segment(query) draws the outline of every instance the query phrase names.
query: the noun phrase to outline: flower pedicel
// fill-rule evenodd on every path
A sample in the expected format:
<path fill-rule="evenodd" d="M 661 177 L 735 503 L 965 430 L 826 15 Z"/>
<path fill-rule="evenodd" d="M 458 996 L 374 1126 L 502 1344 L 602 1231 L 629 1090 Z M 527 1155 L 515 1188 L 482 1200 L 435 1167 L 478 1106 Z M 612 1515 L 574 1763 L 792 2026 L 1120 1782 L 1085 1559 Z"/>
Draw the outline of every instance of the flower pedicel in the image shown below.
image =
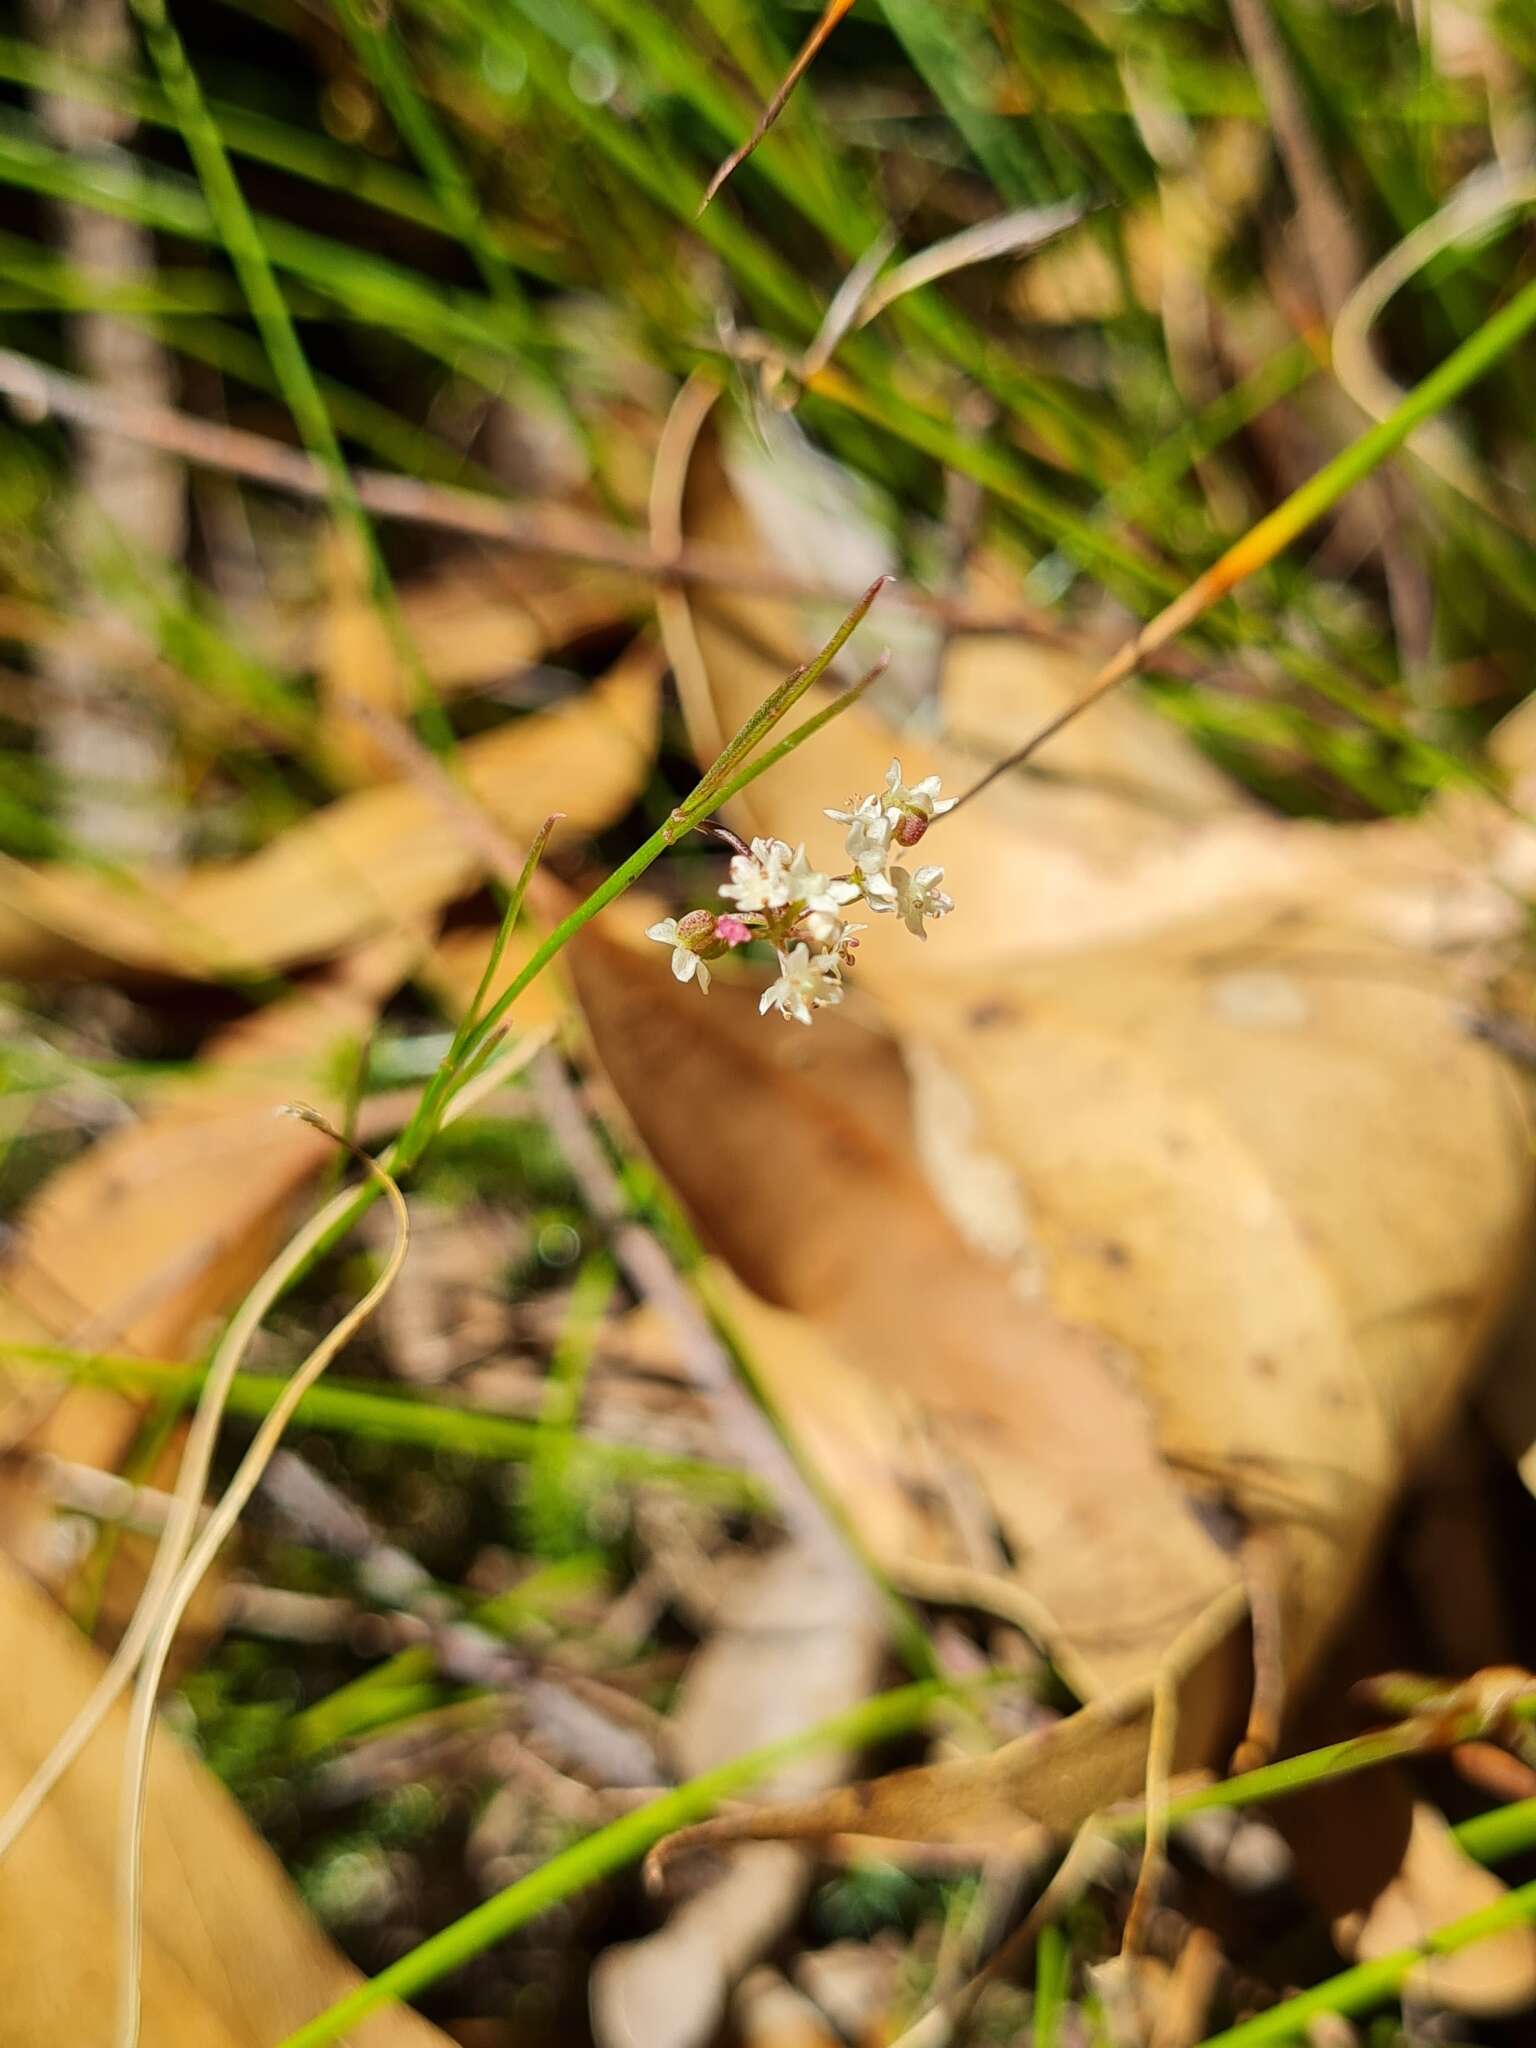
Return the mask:
<path fill-rule="evenodd" d="M 794 849 L 780 839 L 758 837 L 731 857 L 729 878 L 718 891 L 732 908 L 721 914 L 703 908 L 651 925 L 647 936 L 672 948 L 671 968 L 678 981 L 695 980 L 706 994 L 710 983 L 709 962 L 756 937 L 768 940 L 777 952 L 779 974 L 762 995 L 760 1009 L 809 1025 L 816 1010 L 842 1001 L 844 971 L 853 966 L 863 924 L 848 921 L 843 913 L 857 902 L 875 914 L 894 912 L 915 936 L 926 939 L 926 922 L 946 916 L 955 906 L 941 888 L 945 871 L 939 866 L 893 867 L 892 857 L 920 842 L 931 822 L 953 808 L 958 799 L 940 797 L 937 775 L 906 786 L 898 761 L 892 761 L 883 790 L 825 814 L 846 827 L 845 848 L 852 871 L 839 877 L 810 867 L 804 844 Z"/>

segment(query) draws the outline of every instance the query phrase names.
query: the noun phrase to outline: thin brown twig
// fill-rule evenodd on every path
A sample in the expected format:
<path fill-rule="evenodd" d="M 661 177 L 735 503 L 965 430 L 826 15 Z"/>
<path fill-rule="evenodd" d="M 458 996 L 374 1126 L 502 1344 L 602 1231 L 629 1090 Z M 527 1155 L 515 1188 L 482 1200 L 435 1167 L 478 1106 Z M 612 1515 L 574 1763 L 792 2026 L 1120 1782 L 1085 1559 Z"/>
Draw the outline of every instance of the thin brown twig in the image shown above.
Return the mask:
<path fill-rule="evenodd" d="M 630 1215 L 618 1178 L 606 1159 L 557 1053 L 541 1055 L 533 1070 L 534 1088 L 545 1120 L 590 1208 L 609 1232 L 615 1258 L 635 1291 L 661 1310 L 679 1337 L 690 1378 L 711 1398 L 730 1454 L 768 1483 L 791 1535 L 821 1555 L 847 1561 L 846 1546 L 830 1515 L 771 1426 L 744 1389 L 727 1354 L 703 1310 L 652 1233 Z"/>
<path fill-rule="evenodd" d="M 751 155 L 783 111 L 795 87 L 842 18 L 851 8 L 854 0 L 827 0 L 822 13 L 803 43 L 748 138 L 722 162 L 711 178 L 698 208 L 698 214 L 702 214 L 739 165 Z"/>
<path fill-rule="evenodd" d="M 827 602 L 846 608 L 854 596 L 846 587 L 774 569 L 737 550 L 694 541 L 660 554 L 646 538 L 565 507 L 522 508 L 487 494 L 359 467 L 352 474 L 360 504 L 373 515 L 498 543 L 523 553 L 572 560 L 654 581 L 729 588 L 764 596 Z M 196 417 L 167 406 L 124 403 L 102 387 L 0 348 L 0 390 L 23 415 L 42 420 L 50 415 L 173 453 L 189 463 L 302 497 L 324 500 L 330 495 L 326 473 L 308 454 L 270 438 Z M 893 586 L 892 601 L 956 629 L 1053 637 L 1041 614 L 966 602 L 904 582 Z"/>
<path fill-rule="evenodd" d="M 1240 1561 L 1247 1594 L 1252 1638 L 1253 1687 L 1244 1736 L 1230 1761 L 1229 1771 L 1238 1775 L 1269 1762 L 1278 1750 L 1285 1703 L 1284 1624 L 1277 1532 L 1268 1528 L 1250 1531 L 1242 1543 Z"/>
<path fill-rule="evenodd" d="M 1170 1793 L 1178 1732 L 1181 1688 L 1191 1673 L 1219 1645 L 1248 1607 L 1247 1587 L 1240 1582 L 1223 1590 L 1176 1638 L 1160 1659 L 1154 1679 L 1146 1765 L 1142 1859 L 1124 1929 L 1122 1953 L 1134 1955 L 1142 1945 L 1146 1924 L 1166 1862 Z"/>

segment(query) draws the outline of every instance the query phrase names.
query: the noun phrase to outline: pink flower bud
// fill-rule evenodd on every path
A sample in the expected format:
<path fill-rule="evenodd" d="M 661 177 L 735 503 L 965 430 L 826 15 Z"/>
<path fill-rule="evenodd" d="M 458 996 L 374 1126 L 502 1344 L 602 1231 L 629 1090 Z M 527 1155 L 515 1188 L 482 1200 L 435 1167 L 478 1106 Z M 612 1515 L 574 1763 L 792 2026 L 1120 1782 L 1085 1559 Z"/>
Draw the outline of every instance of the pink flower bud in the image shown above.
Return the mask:
<path fill-rule="evenodd" d="M 752 937 L 751 929 L 741 918 L 727 914 L 717 918 L 714 925 L 714 935 L 725 942 L 728 947 L 747 943 Z"/>
<path fill-rule="evenodd" d="M 902 847 L 907 848 L 914 846 L 922 839 L 928 827 L 929 820 L 917 813 L 904 813 L 895 828 L 894 837 Z"/>

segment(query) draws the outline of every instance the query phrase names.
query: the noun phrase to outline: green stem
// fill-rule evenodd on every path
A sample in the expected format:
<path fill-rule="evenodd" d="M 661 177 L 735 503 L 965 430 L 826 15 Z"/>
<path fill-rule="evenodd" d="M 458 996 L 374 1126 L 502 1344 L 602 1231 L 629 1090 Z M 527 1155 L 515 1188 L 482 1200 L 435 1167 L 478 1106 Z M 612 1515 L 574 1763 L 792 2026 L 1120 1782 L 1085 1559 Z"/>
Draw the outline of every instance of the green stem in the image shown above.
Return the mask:
<path fill-rule="evenodd" d="M 721 786 L 715 793 L 711 807 L 717 809 L 727 803 L 748 784 L 811 738 L 833 719 L 855 702 L 889 665 L 889 653 L 884 653 L 858 681 L 845 692 L 824 706 Z"/>
<path fill-rule="evenodd" d="M 1496 365 L 1536 323 L 1536 280 L 1531 281 L 1407 394 L 1388 415 L 1339 454 L 1247 533 L 1231 553 L 1252 556 L 1254 567 L 1267 562 L 1403 445 L 1419 426 L 1436 415 Z"/>
<path fill-rule="evenodd" d="M 1202 1787 L 1169 1802 L 1168 1817 L 1170 1824 L 1203 1812 L 1265 1802 L 1425 1750 L 1424 1734 L 1409 1724 L 1332 1744 Z M 1145 1817 L 1138 1811 L 1112 1823 L 1109 1831 L 1125 1838 L 1139 1839 Z"/>
<path fill-rule="evenodd" d="M 312 1428 L 464 1456 L 520 1462 L 532 1459 L 541 1444 L 541 1425 L 515 1418 L 378 1392 L 357 1383 L 328 1379 L 304 1394 L 294 1420 Z M 761 1511 L 771 1504 L 763 1486 L 749 1474 L 680 1456 L 578 1436 L 571 1439 L 571 1454 L 597 1474 L 633 1482 L 678 1484 L 739 1508 Z M 0 1356 L 7 1364 L 57 1371 L 76 1381 L 183 1402 L 194 1399 L 206 1380 L 206 1368 L 155 1360 L 75 1353 L 62 1346 L 0 1344 Z M 269 1414 L 287 1383 L 283 1377 L 241 1372 L 231 1382 L 227 1411 L 253 1421 Z"/>
<path fill-rule="evenodd" d="M 326 190 L 345 190 L 349 198 L 448 237 L 455 232 L 442 207 L 416 179 L 363 152 L 233 103 L 209 100 L 209 110 L 228 151 L 274 167 Z M 0 78 L 38 91 L 129 112 L 138 124 L 176 129 L 177 121 L 163 92 L 148 83 L 81 65 L 14 38 L 0 36 Z M 497 224 L 495 248 L 518 267 L 553 282 L 563 281 L 559 265 L 530 238 L 511 239 L 505 224 Z"/>
<path fill-rule="evenodd" d="M 434 1935 L 285 2039 L 280 2048 L 317 2048 L 334 2041 L 383 2005 L 409 1998 L 567 1898 L 636 1861 L 668 1833 L 707 1817 L 722 1801 L 799 1756 L 832 1747 L 862 1747 L 918 1728 L 935 1702 L 953 1695 L 953 1687 L 924 1681 L 876 1697 L 786 1739 L 758 1748 L 704 1773 L 591 1834 Z"/>
<path fill-rule="evenodd" d="M 775 747 L 749 761 L 744 761 L 824 673 L 866 615 L 889 577 L 877 577 L 817 655 L 786 678 L 750 716 L 686 798 L 628 860 L 555 927 L 466 1040 L 463 1055 L 471 1058 L 526 988 L 565 945 L 672 845 L 694 829 L 728 794 L 738 793 L 793 749 L 801 745 L 859 693 L 862 683 L 800 726 Z"/>
<path fill-rule="evenodd" d="M 1056 2048 L 1071 1973 L 1071 1952 L 1066 1938 L 1056 1925 L 1046 1925 L 1040 1929 L 1037 1952 L 1031 2034 L 1032 2048 Z"/>
<path fill-rule="evenodd" d="M 1489 1810 L 1457 1825 L 1452 1831 L 1461 1848 L 1475 1860 L 1486 1864 L 1524 1853 L 1536 1845 L 1536 1797 Z"/>
<path fill-rule="evenodd" d="M 1452 1954 L 1488 1937 L 1528 1925 L 1536 1918 L 1536 1881 L 1515 1889 L 1490 1905 L 1432 1931 L 1418 1943 L 1347 1970 L 1209 2039 L 1200 2048 L 1253 2048 L 1294 2039 L 1303 2034 L 1310 2020 L 1322 2014 L 1358 2014 L 1369 2010 L 1397 1993 L 1412 1970 L 1427 1958 Z"/>
<path fill-rule="evenodd" d="M 218 231 L 244 291 L 280 387 L 307 449 L 324 468 L 334 517 L 353 538 L 366 566 L 371 597 L 415 694 L 425 736 L 439 753 L 451 750 L 452 736 L 405 627 L 377 538 L 346 463 L 336 431 L 220 133 L 163 0 L 130 0 Z"/>
<path fill-rule="evenodd" d="M 882 574 L 871 584 L 820 651 L 810 661 L 797 669 L 754 711 L 708 769 L 680 808 L 689 817 L 689 827 L 722 800 L 722 790 L 745 760 L 821 678 L 863 620 L 890 577 Z M 819 726 L 812 721 L 770 756 L 761 757 L 754 766 L 753 775 L 760 774 L 794 744 L 799 744 Z"/>

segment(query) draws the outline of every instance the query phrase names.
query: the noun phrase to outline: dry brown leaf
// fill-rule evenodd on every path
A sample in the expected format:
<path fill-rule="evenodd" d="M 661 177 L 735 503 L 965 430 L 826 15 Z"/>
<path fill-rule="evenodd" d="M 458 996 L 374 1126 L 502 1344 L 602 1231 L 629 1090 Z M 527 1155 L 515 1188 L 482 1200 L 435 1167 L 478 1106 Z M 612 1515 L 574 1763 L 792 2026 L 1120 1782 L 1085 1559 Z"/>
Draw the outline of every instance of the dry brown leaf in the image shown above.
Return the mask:
<path fill-rule="evenodd" d="M 1212 1536 L 1231 1507 L 1269 1539 L 1289 1682 L 1302 1685 L 1365 1575 L 1391 1503 L 1457 1399 L 1511 1290 L 1532 1199 L 1530 1150 L 1507 1070 L 1466 1028 L 1443 938 L 1497 927 L 1496 891 L 1466 856 L 1490 832 L 1491 806 L 1444 807 L 1424 826 L 1349 833 L 1276 820 L 1221 794 L 1165 744 L 1140 748 L 1137 706 L 1125 701 L 1091 760 L 1080 732 L 1070 775 L 1014 776 L 937 827 L 922 856 L 945 864 L 961 909 L 921 948 L 876 929 L 854 977 L 863 997 L 805 1034 L 761 1025 L 724 973 L 705 1005 L 599 938 L 579 950 L 577 981 L 599 1051 L 641 1134 L 741 1282 L 809 1322 L 832 1363 L 786 1360 L 774 1392 L 857 1517 L 870 1456 L 890 1457 L 897 1482 L 876 1488 L 870 1540 L 931 1545 L 1012 1613 L 1027 1605 L 1084 1698 L 1123 1701 L 1237 1571 Z M 710 1831 L 996 1834 L 1026 1816 L 1064 1826 L 1133 1787 L 1145 1755 L 1144 1708 L 1105 1736 L 1083 1718 L 977 1768 L 974 1798 L 948 1766 Z M 783 605 L 671 592 L 664 626 L 699 753 L 758 696 L 802 630 Z M 893 737 L 862 704 L 746 793 L 741 827 L 820 844 L 819 806 L 877 782 L 888 755 L 962 788 L 980 768 L 948 743 Z M 669 426 L 657 489 L 658 534 L 744 543 L 751 533 L 705 422 L 711 399 L 695 384 Z M 960 648 L 994 748 L 1011 717 L 1006 677 L 1023 670 L 1026 732 L 1064 679 L 997 639 Z M 1433 1820 L 1378 1903 L 1385 1928 L 1405 1895 L 1440 1920 L 1464 1904 Z M 1185 1694 L 1180 1762 L 1220 1761 L 1214 1738 L 1245 1702 L 1231 1662 Z M 856 1447 L 849 1423 L 869 1413 L 856 1376 L 871 1380 L 890 1415 Z M 1076 1783 L 1051 1752 L 1082 1740 Z M 1525 1990 L 1536 1990 L 1536 1951 L 1524 1943 Z"/>
<path fill-rule="evenodd" d="M 391 631 L 371 591 L 368 567 L 358 535 L 346 529 L 331 533 L 322 554 L 325 591 L 316 645 L 317 738 L 329 777 L 338 787 L 392 780 L 398 772 L 397 762 L 381 743 L 367 714 L 396 720 L 410 711 L 410 693 Z"/>
<path fill-rule="evenodd" d="M 1343 1955 L 1366 1962 L 1419 1942 L 1427 1930 L 1488 1907 L 1505 1893 L 1503 1881 L 1468 1857 L 1450 1834 L 1438 1810 L 1415 1799 L 1410 1775 L 1395 1768 L 1308 1791 L 1276 1805 L 1272 1814 L 1294 1856 L 1299 1877 L 1328 1918 Z M 1493 2014 L 1519 2010 L 1532 2001 L 1529 1931 L 1517 1928 L 1421 1965 L 1412 1983 L 1415 1993 L 1456 2010 Z"/>
<path fill-rule="evenodd" d="M 622 579 L 545 561 L 516 564 L 471 562 L 408 586 L 399 593 L 400 618 L 423 677 L 438 695 L 450 695 L 512 676 L 563 646 L 594 632 L 614 629 L 637 610 L 637 590 Z M 333 534 L 324 559 L 326 598 L 316 626 L 312 653 L 320 711 L 319 736 L 333 779 L 340 785 L 395 780 L 400 772 L 398 756 L 381 743 L 366 713 L 399 720 L 411 709 L 411 692 L 393 637 L 374 600 L 351 536 Z"/>
<path fill-rule="evenodd" d="M 1156 1451 L 1151 1423 L 1112 1344 L 1019 1295 L 1002 1266 L 970 1246 L 934 1197 L 917 1161 L 899 1055 L 890 1040 L 837 1017 L 807 1035 L 765 1032 L 750 991 L 718 979 L 707 1001 L 654 972 L 652 959 L 589 929 L 571 949 L 574 981 L 603 1063 L 636 1126 L 721 1255 L 748 1287 L 778 1308 L 798 1311 L 854 1369 L 873 1373 L 885 1402 L 912 1416 L 915 1439 L 927 1438 L 929 1489 L 949 1463 L 971 1478 L 998 1465 L 1008 1477 L 1008 1507 L 985 1485 L 992 1514 L 1007 1512 L 1041 1606 L 1057 1618 L 1053 1649 L 1089 1690 L 1144 1670 L 1150 1645 L 1160 1649 L 1231 1581 L 1233 1566 L 1204 1531 Z M 726 1106 L 699 1143 L 699 1102 Z M 685 1073 L 685 1090 L 658 1080 Z M 811 1374 L 800 1382 L 814 1404 Z"/>
<path fill-rule="evenodd" d="M 144 2034 L 160 2048 L 267 2048 L 356 1986 L 357 1976 L 323 1940 L 272 1855 L 216 1781 L 162 1730 L 153 1762 L 145 1871 Z M 8 2048 L 107 2038 L 115 1993 L 114 1843 L 124 1728 L 120 1711 L 93 1742 L 0 1868 L 0 1961 L 7 1987 L 1 2032 Z M 0 1807 L 12 1799 L 79 1707 L 97 1676 L 100 1661 L 67 1621 L 9 1564 L 0 1559 L 0 1636 L 9 1666 L 27 1681 L 10 1687 L 0 1729 Z M 439 2048 L 445 2037 L 405 2007 L 391 2007 L 353 2031 L 358 2048 Z"/>
<path fill-rule="evenodd" d="M 486 561 L 459 566 L 404 589 L 401 604 L 412 641 L 434 686 L 446 694 L 481 688 L 591 636 L 613 632 L 649 612 L 649 590 L 640 580 L 582 565 L 494 556 Z"/>
<path fill-rule="evenodd" d="M 893 959 L 900 978 L 950 978 L 958 969 L 1034 951 L 1075 949 L 1264 895 L 1285 898 L 1315 876 L 1319 889 L 1336 876 L 1328 836 L 1322 829 L 1288 832 L 1234 796 L 1221 802 L 1219 781 L 1143 707 L 1125 697 L 1106 701 L 1100 739 L 1086 719 L 1044 763 L 1048 775 L 1009 777 L 944 821 L 942 860 L 966 885 L 964 912 L 944 927 L 942 947 L 865 946 L 860 981 L 872 988 Z M 962 704 L 960 737 L 941 740 L 918 728 L 894 735 L 871 697 L 856 705 L 742 793 L 726 815 L 743 835 L 786 829 L 831 856 L 838 837 L 820 811 L 877 782 L 894 750 L 910 778 L 938 772 L 947 788 L 963 788 L 1040 724 L 1036 713 L 1059 709 L 1087 684 L 1093 665 L 994 634 L 953 641 L 942 702 L 954 677 Z M 696 756 L 708 759 L 827 629 L 821 614 L 800 614 L 782 601 L 725 591 L 687 592 L 658 592 L 658 610 Z M 681 535 L 703 535 L 760 555 L 772 539 L 754 524 L 731 486 L 731 457 L 708 424 L 719 391 L 701 378 L 685 389 L 662 440 L 654 508 L 660 546 Z M 847 655 L 847 681 L 865 667 L 887 629 L 877 606 Z M 914 695 L 903 669 L 913 658 L 898 648 L 887 683 L 898 704 Z M 980 748 L 962 745 L 970 725 Z"/>
<path fill-rule="evenodd" d="M 267 973 L 324 957 L 426 916 L 476 884 L 485 862 L 464 817 L 433 789 L 404 780 L 353 793 L 316 812 L 247 859 L 129 885 L 78 869 L 0 861 L 0 970 L 28 979 L 97 970 L 105 960 L 144 971 L 203 977 Z M 529 716 L 461 746 L 455 758 L 469 796 L 504 834 L 525 845 L 553 808 L 564 809 L 563 835 L 595 831 L 621 813 L 643 783 L 654 749 L 660 666 L 654 650 L 639 644 L 602 681 L 560 710 Z"/>

